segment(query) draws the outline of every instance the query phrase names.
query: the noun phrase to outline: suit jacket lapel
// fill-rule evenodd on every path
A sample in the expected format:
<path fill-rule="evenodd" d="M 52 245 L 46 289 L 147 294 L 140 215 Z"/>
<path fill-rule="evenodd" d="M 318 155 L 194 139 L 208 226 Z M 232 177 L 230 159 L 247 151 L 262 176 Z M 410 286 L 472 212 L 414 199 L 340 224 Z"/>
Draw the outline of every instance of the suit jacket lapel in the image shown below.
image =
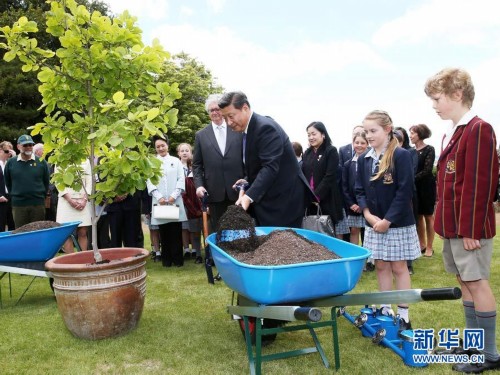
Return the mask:
<path fill-rule="evenodd" d="M 451 139 L 446 147 L 440 155 L 439 160 L 444 160 L 454 147 L 454 146 L 460 139 L 467 126 L 467 125 L 463 126 L 459 126 L 454 133 Z"/>
<path fill-rule="evenodd" d="M 217 152 L 222 156 L 224 156 L 223 155 L 220 150 L 217 140 L 215 136 L 214 130 L 212 125 L 211 122 L 208 126 L 207 133 L 207 137 L 210 142 Z"/>

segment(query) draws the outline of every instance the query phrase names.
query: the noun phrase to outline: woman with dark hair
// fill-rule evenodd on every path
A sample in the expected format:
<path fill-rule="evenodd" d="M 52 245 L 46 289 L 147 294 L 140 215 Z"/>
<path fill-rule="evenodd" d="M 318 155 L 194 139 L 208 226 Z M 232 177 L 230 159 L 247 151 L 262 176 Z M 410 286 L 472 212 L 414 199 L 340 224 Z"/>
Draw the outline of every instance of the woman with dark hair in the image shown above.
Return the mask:
<path fill-rule="evenodd" d="M 434 208 L 436 200 L 436 180 L 433 171 L 435 156 L 435 148 L 424 143 L 424 140 L 428 138 L 432 135 L 431 130 L 424 124 L 410 126 L 410 140 L 415 146 L 416 151 L 418 155 L 418 165 L 415 177 L 415 182 L 417 193 L 417 200 L 418 204 L 417 215 L 417 228 L 420 244 L 422 251 L 426 257 L 431 257 L 434 252 L 433 247 L 434 233 Z"/>
<path fill-rule="evenodd" d="M 181 222 L 187 220 L 182 195 L 185 189 L 185 181 L 184 170 L 181 161 L 176 157 L 169 155 L 169 149 L 168 138 L 155 137 L 154 142 L 154 146 L 157 153 L 157 157 L 161 162 L 162 175 L 158 184 L 154 185 L 149 179 L 147 183 L 148 192 L 152 197 L 153 206 L 157 204 L 159 205 L 174 204 L 179 207 L 179 219 L 175 220 L 167 219 L 158 219 L 152 216 L 151 219 L 151 224 L 159 226 L 161 246 L 161 256 L 163 267 L 170 267 L 173 265 L 180 267 L 184 264 L 183 256 L 182 237 L 182 226 Z"/>
<path fill-rule="evenodd" d="M 333 145 L 325 126 L 322 122 L 312 122 L 306 129 L 310 147 L 303 153 L 303 159 L 302 170 L 314 194 L 323 214 L 330 215 L 332 220 L 336 225 L 336 234 L 337 238 L 341 238 L 345 231 L 339 230 L 338 224 L 344 220 L 343 199 L 339 185 L 340 178 L 339 171 L 339 158 L 337 150 Z M 349 228 L 345 225 L 346 233 L 349 233 Z M 316 210 L 312 206 L 309 210 Z"/>

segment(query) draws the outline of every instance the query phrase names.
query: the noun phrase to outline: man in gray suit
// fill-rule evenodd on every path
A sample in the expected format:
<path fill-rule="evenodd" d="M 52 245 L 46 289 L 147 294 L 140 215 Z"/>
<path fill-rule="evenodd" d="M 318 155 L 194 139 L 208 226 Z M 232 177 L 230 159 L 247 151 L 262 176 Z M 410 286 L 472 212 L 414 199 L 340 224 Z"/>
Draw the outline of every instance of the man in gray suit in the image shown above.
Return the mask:
<path fill-rule="evenodd" d="M 216 231 L 218 221 L 229 205 L 234 205 L 238 198 L 238 192 L 232 188 L 235 181 L 244 177 L 242 154 L 242 134 L 235 132 L 228 128 L 222 116 L 218 103 L 221 95 L 216 94 L 208 96 L 205 106 L 212 123 L 196 133 L 193 160 L 193 173 L 197 196 L 203 199 L 204 193 L 208 192 L 208 205 L 210 216 L 210 232 Z"/>

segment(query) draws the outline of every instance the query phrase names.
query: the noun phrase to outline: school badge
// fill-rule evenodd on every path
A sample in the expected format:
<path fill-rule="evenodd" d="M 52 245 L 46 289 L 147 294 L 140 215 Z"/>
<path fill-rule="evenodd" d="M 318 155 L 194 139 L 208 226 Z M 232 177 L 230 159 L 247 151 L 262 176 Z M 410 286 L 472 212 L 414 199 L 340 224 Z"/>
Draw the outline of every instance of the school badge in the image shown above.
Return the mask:
<path fill-rule="evenodd" d="M 386 172 L 383 177 L 383 184 L 392 184 L 394 182 L 393 179 L 392 174 L 390 172 Z"/>
<path fill-rule="evenodd" d="M 455 160 L 451 159 L 447 161 L 446 166 L 445 173 L 455 173 L 456 169 Z"/>

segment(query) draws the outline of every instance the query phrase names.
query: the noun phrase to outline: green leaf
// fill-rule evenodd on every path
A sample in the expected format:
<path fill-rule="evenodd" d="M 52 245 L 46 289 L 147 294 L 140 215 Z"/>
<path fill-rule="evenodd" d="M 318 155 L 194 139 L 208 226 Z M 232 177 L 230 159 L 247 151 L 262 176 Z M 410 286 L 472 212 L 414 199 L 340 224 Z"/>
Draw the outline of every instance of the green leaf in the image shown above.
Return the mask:
<path fill-rule="evenodd" d="M 74 175 L 70 172 L 65 172 L 63 176 L 63 181 L 67 186 L 71 186 L 73 183 L 74 179 Z"/>
<path fill-rule="evenodd" d="M 113 147 L 117 147 L 122 141 L 122 138 L 117 136 L 113 136 L 109 139 L 108 143 Z"/>
<path fill-rule="evenodd" d="M 159 114 L 159 108 L 156 108 L 156 107 L 149 110 L 147 116 L 147 120 L 150 121 L 157 117 Z"/>
<path fill-rule="evenodd" d="M 113 101 L 117 104 L 121 103 L 124 99 L 125 96 L 123 92 L 119 91 L 113 95 Z"/>
<path fill-rule="evenodd" d="M 139 153 L 135 151 L 130 151 L 132 152 L 127 152 L 125 155 L 126 158 L 132 161 L 136 161 L 140 159 L 140 155 Z"/>
<path fill-rule="evenodd" d="M 38 78 L 40 82 L 46 82 L 54 76 L 54 72 L 48 68 L 45 67 L 41 69 L 41 71 L 37 74 L 37 78 Z"/>
<path fill-rule="evenodd" d="M 12 51 L 9 51 L 5 53 L 3 59 L 7 62 L 9 62 L 16 58 L 16 52 Z"/>
<path fill-rule="evenodd" d="M 136 145 L 137 144 L 135 136 L 132 134 L 128 134 L 124 139 L 123 146 L 129 148 L 134 148 Z"/>

